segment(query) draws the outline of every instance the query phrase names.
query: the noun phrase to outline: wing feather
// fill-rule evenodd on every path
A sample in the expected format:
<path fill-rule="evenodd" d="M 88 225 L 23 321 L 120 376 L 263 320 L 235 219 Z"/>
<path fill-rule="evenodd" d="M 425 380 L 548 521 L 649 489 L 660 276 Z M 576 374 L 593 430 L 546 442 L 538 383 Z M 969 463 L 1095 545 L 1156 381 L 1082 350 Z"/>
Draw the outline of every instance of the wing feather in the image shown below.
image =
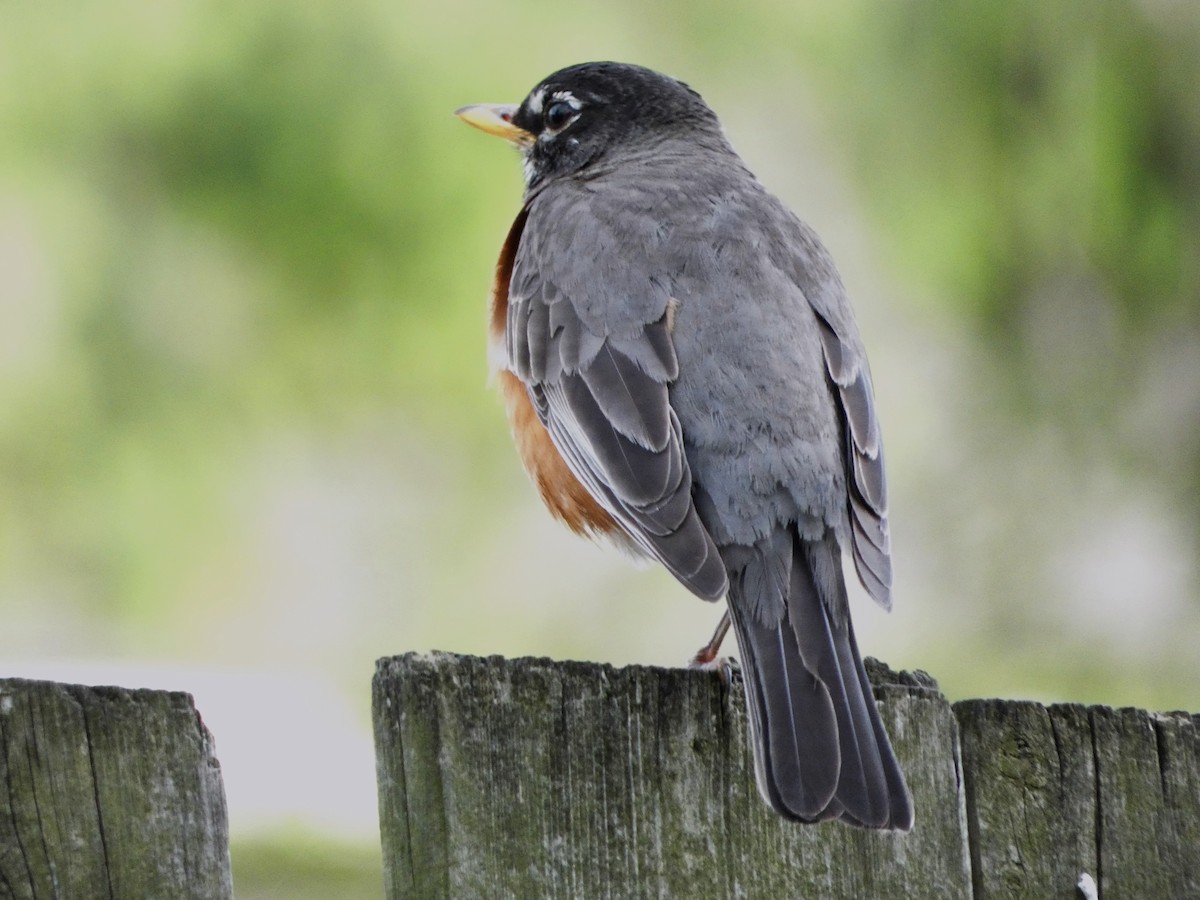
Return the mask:
<path fill-rule="evenodd" d="M 604 419 L 625 437 L 639 445 L 645 443 L 647 450 L 657 452 L 665 450 L 671 437 L 671 428 L 667 390 L 661 388 L 646 390 L 647 383 L 659 385 L 649 377 L 628 357 L 614 350 L 611 341 L 607 341 L 590 365 L 580 370 L 578 376 L 564 376 L 564 384 L 580 378 L 586 386 Z M 655 330 L 653 325 L 648 330 Z"/>
<path fill-rule="evenodd" d="M 683 448 L 682 428 L 670 404 L 670 384 L 678 375 L 678 362 L 671 338 L 665 293 L 658 308 L 644 296 L 624 297 L 628 287 L 575 282 L 570 292 L 557 282 L 547 261 L 556 259 L 555 235 L 542 232 L 532 241 L 538 252 L 528 252 L 523 235 L 509 287 L 506 341 L 507 366 L 525 385 L 533 408 L 569 470 L 640 548 L 661 562 L 692 591 L 710 600 L 724 596 L 728 579 L 714 542 L 700 521 L 693 502 L 691 472 Z M 662 290 L 647 277 L 646 291 Z M 537 218 L 531 213 L 525 235 Z"/>
<path fill-rule="evenodd" d="M 847 470 L 847 486 L 852 556 L 861 582 L 871 596 L 883 607 L 890 608 L 892 576 L 886 481 L 880 432 L 868 366 L 857 339 L 849 340 L 838 333 L 829 319 L 815 309 L 829 379 L 834 389 L 841 416 L 845 424 L 844 450 Z"/>

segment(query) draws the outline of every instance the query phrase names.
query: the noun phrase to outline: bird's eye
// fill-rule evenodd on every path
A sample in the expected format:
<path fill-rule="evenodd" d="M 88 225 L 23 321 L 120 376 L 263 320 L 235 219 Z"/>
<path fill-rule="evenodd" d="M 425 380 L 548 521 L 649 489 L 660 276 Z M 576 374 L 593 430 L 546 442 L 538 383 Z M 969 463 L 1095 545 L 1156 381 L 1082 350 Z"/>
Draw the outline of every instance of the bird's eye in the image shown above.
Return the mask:
<path fill-rule="evenodd" d="M 547 108 L 544 118 L 547 128 L 553 131 L 558 131 L 566 127 L 577 116 L 577 110 L 571 103 L 559 101 L 552 104 Z"/>

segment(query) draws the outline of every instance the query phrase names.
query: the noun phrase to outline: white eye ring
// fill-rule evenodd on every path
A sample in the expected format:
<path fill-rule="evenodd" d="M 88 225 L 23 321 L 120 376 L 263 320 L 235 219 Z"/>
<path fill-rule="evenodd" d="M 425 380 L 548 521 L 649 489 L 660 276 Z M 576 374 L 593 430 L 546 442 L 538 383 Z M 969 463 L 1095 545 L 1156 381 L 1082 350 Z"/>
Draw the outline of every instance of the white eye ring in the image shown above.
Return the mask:
<path fill-rule="evenodd" d="M 552 103 L 545 111 L 544 120 L 547 130 L 554 132 L 560 132 L 578 117 L 578 109 L 568 101 L 560 100 Z"/>

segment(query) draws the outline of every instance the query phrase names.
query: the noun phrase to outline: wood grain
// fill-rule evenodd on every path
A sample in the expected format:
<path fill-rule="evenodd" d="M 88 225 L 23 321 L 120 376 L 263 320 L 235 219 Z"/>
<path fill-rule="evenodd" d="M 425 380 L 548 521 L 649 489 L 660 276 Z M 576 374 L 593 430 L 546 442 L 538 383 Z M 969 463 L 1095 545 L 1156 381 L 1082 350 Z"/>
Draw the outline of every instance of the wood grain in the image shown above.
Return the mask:
<path fill-rule="evenodd" d="M 232 898 L 225 797 L 211 738 L 187 694 L 110 688 L 96 688 L 6 678 L 0 681 L 0 898 L 220 898 Z"/>

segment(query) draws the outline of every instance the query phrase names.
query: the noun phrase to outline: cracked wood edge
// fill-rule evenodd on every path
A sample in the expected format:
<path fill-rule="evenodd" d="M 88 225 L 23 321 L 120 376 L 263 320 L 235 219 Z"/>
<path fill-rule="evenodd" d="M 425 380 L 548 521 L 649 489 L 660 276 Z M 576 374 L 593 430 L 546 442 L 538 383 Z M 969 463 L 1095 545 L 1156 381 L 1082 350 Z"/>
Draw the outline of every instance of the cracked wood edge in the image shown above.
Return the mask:
<path fill-rule="evenodd" d="M 1072 704 L 1043 705 L 1027 701 L 970 700 L 954 704 L 961 733 L 974 900 L 1020 896 L 1078 898 L 1076 884 L 1085 873 L 1095 880 L 1101 896 L 1200 897 L 1200 746 L 1196 718 L 1186 713 L 1159 714 L 1136 709 Z"/>
<path fill-rule="evenodd" d="M 835 823 L 809 827 L 783 821 L 764 805 L 755 788 L 742 685 L 727 686 L 712 672 L 432 653 L 379 660 L 373 687 L 381 831 L 387 897 L 577 897 L 710 896 L 961 897 L 970 893 L 965 820 L 960 799 L 956 727 L 950 707 L 927 676 L 895 673 L 869 661 L 881 712 L 916 798 L 917 824 L 911 834 L 869 832 Z"/>
<path fill-rule="evenodd" d="M 188 694 L 73 685 L 0 678 L 0 895 L 13 898 L 68 897 L 170 897 L 224 900 L 232 897 L 227 818 L 222 780 L 209 735 Z"/>

